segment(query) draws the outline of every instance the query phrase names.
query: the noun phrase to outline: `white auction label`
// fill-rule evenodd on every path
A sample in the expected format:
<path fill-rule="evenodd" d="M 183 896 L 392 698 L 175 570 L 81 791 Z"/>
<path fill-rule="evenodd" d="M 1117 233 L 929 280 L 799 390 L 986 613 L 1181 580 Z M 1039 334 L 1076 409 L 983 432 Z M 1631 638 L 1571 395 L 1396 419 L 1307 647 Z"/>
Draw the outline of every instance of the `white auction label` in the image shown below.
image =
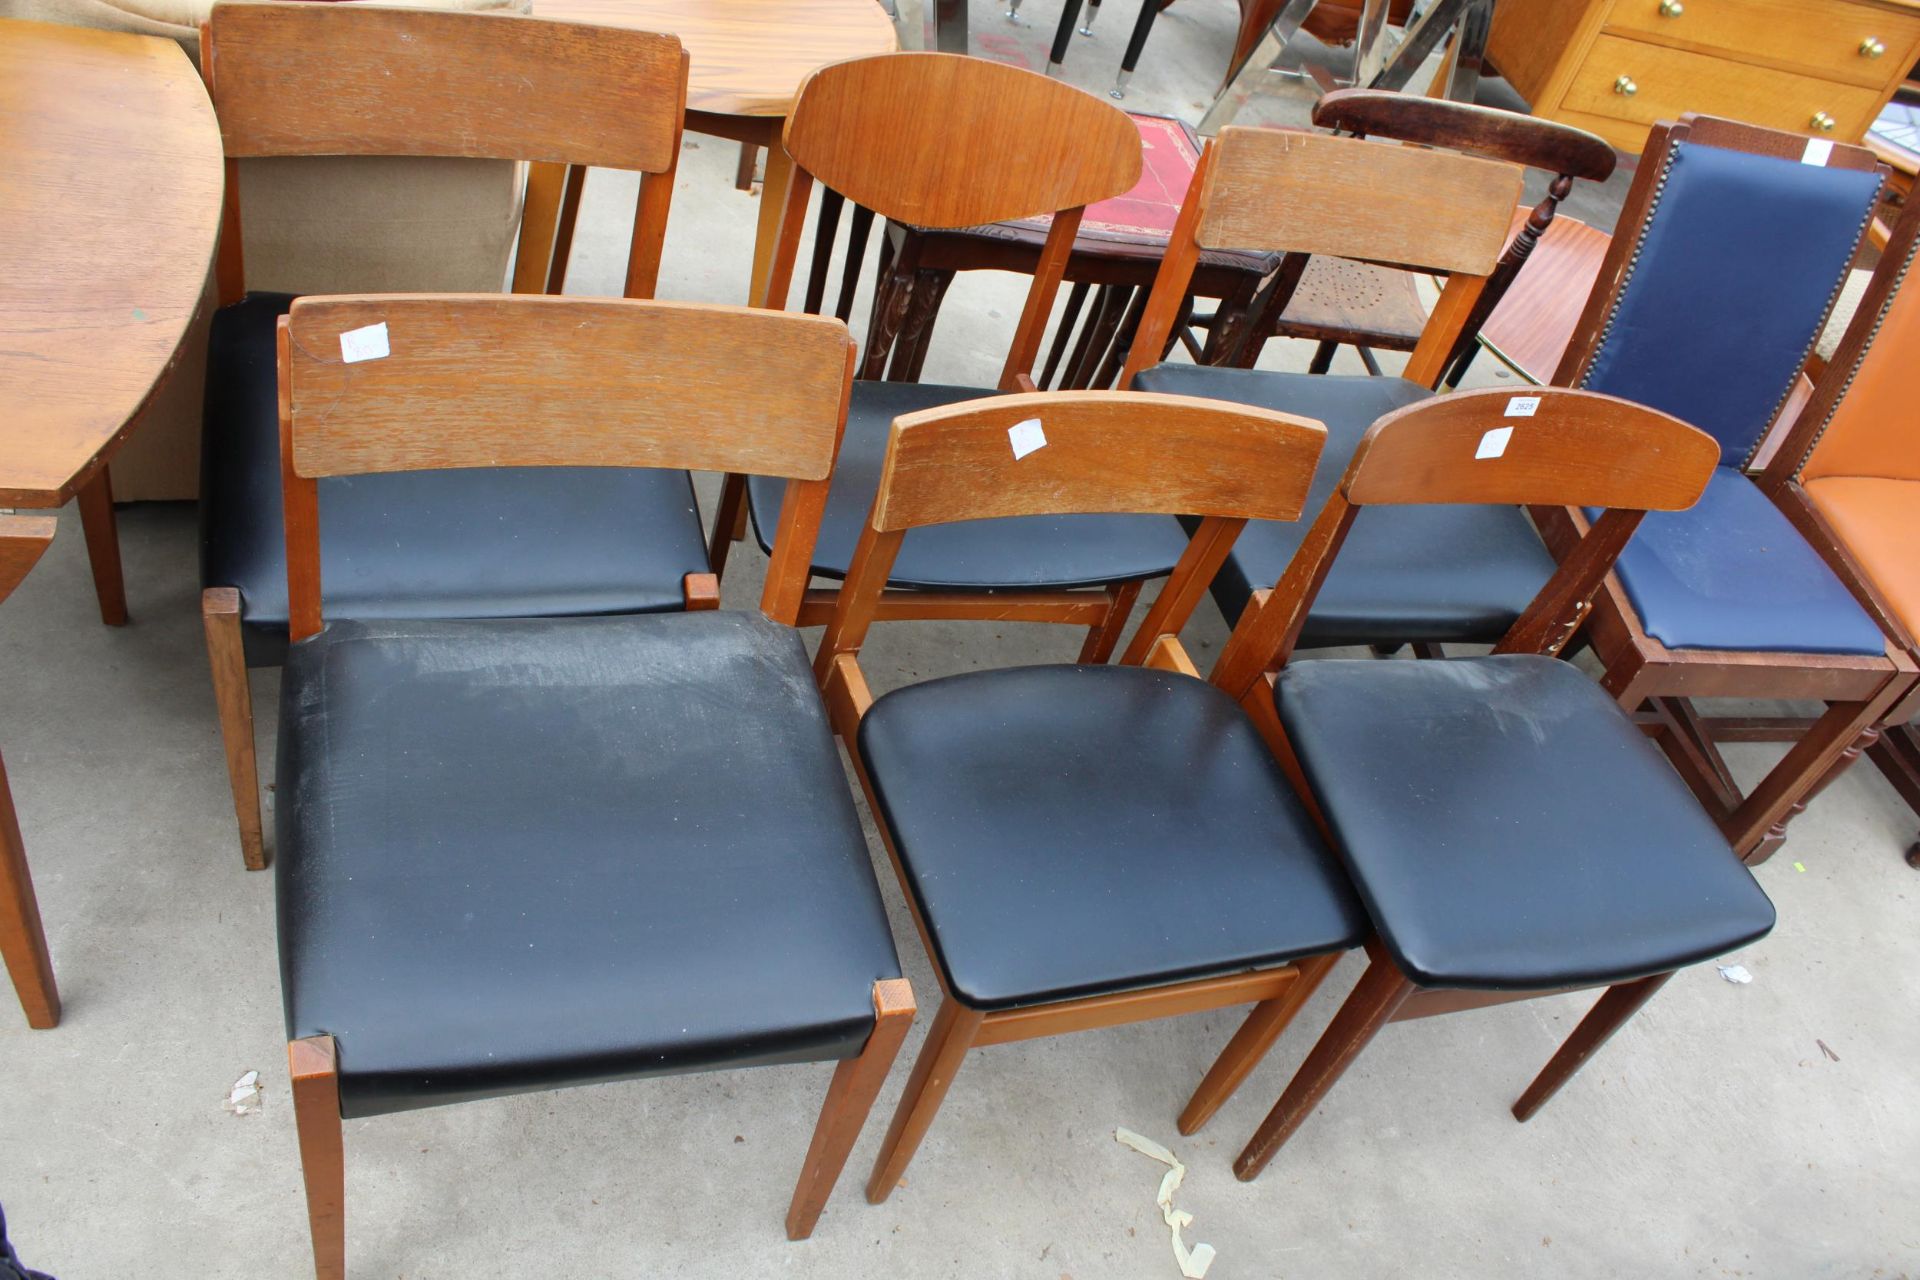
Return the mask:
<path fill-rule="evenodd" d="M 1509 417 L 1530 417 L 1535 415 L 1541 403 L 1541 396 L 1514 396 L 1509 399 L 1504 416 Z"/>
<path fill-rule="evenodd" d="M 1497 458 L 1503 455 L 1512 436 L 1514 428 L 1510 426 L 1503 426 L 1488 430 L 1482 437 L 1476 450 L 1475 459 Z"/>
<path fill-rule="evenodd" d="M 1801 158 L 1803 164 L 1823 167 L 1827 165 L 1834 145 L 1831 140 L 1819 138 L 1810 138 L 1807 142 Z"/>
<path fill-rule="evenodd" d="M 1040 420 L 1036 418 L 1020 421 L 1007 430 L 1014 458 L 1018 460 L 1046 446 L 1047 442 Z"/>
<path fill-rule="evenodd" d="M 390 355 L 389 333 L 385 321 L 375 324 L 344 332 L 339 336 L 343 362 L 349 363 L 386 358 Z"/>

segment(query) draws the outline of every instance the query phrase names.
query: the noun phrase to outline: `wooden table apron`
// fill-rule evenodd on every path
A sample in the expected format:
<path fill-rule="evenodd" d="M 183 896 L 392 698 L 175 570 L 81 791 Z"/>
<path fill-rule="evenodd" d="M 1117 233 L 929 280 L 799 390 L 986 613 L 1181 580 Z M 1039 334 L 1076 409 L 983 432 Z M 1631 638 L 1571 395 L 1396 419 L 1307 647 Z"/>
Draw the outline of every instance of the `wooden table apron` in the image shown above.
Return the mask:
<path fill-rule="evenodd" d="M 0 186 L 0 506 L 55 508 L 78 496 L 104 620 L 126 620 L 106 465 L 175 361 L 202 294 L 218 233 L 224 178 L 221 136 L 199 76 L 179 46 L 167 39 L 0 19 L 0 144 L 10 175 Z"/>
<path fill-rule="evenodd" d="M 686 120 L 687 130 L 764 147 L 766 159 L 749 300 L 756 303 L 762 294 L 793 171 L 780 141 L 784 120 L 802 81 L 818 66 L 855 57 L 897 51 L 898 41 L 894 26 L 876 0 L 534 0 L 536 16 L 638 28 L 676 35 L 687 49 L 690 63 Z"/>

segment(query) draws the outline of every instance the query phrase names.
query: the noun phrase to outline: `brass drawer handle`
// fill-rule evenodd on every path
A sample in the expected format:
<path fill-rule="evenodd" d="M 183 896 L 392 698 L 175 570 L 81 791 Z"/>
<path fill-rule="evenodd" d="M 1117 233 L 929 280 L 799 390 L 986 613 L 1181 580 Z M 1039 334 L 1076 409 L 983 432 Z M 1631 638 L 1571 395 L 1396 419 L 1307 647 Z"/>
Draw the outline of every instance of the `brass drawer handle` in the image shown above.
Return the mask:
<path fill-rule="evenodd" d="M 1668 18 L 1679 18 L 1685 13 L 1684 6 L 1679 0 L 1660 0 L 1658 12 L 1661 17 Z"/>
<path fill-rule="evenodd" d="M 1860 56 L 1868 58 L 1878 58 L 1885 53 L 1886 47 L 1880 39 L 1873 37 L 1868 37 L 1862 41 L 1859 47 Z"/>
<path fill-rule="evenodd" d="M 1623 96 L 1632 96 L 1637 93 L 1637 85 L 1628 75 L 1620 75 L 1613 84 L 1614 92 Z"/>
<path fill-rule="evenodd" d="M 1832 132 L 1836 126 L 1836 119 L 1824 111 L 1817 111 L 1813 116 L 1810 123 L 1811 127 L 1823 132 Z"/>

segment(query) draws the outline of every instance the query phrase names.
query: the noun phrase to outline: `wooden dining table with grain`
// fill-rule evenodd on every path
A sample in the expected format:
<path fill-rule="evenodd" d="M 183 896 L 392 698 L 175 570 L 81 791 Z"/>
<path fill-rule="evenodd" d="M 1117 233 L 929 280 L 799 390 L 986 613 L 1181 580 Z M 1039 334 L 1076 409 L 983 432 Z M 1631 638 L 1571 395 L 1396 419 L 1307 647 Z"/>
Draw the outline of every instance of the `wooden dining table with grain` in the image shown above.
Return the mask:
<path fill-rule="evenodd" d="M 687 130 L 766 149 L 764 178 L 748 302 L 760 303 L 791 178 L 793 165 L 780 144 L 785 118 L 803 80 L 819 66 L 856 57 L 896 51 L 899 46 L 893 22 L 875 0 L 591 0 L 533 0 L 535 16 L 645 29 L 679 37 L 690 62 L 685 123 Z M 555 246 L 555 261 L 565 261 L 564 246 Z M 568 191 L 566 199 L 578 200 L 578 191 Z M 530 188 L 529 203 L 539 198 Z"/>
<path fill-rule="evenodd" d="M 219 226 L 224 177 L 221 135 L 198 73 L 177 43 L 171 40 L 26 21 L 0 20 L 0 153 L 5 155 L 9 179 L 0 185 L 0 507 L 53 509 L 77 498 L 103 622 L 120 626 L 127 617 L 109 474 L 109 462 L 179 358 L 180 345 L 203 295 Z"/>

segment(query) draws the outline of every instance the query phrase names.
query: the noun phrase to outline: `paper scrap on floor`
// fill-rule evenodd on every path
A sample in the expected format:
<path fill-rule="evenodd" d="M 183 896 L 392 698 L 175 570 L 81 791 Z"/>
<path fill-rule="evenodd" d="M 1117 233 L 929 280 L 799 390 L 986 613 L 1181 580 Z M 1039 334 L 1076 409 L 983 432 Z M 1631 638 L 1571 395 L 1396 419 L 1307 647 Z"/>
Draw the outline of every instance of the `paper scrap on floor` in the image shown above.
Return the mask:
<path fill-rule="evenodd" d="M 1190 1250 L 1182 1238 L 1182 1231 L 1193 1221 L 1192 1214 L 1173 1208 L 1172 1197 L 1184 1180 L 1186 1166 L 1165 1147 L 1128 1129 L 1118 1127 L 1113 1135 L 1119 1143 L 1171 1167 L 1160 1183 L 1156 1201 L 1170 1230 L 1173 1254 L 1185 1280 L 1202 1280 L 1215 1256 L 1215 1249 L 1209 1244 L 1197 1243 Z"/>

